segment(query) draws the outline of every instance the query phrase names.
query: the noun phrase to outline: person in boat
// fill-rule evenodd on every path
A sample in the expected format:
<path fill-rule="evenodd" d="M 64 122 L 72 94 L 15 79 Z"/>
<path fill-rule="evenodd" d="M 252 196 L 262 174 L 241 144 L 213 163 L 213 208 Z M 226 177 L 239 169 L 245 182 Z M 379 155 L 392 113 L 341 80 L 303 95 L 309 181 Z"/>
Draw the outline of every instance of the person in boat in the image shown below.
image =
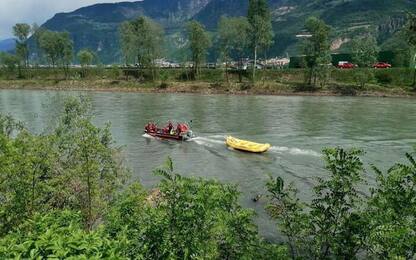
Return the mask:
<path fill-rule="evenodd" d="M 157 132 L 157 126 L 152 122 L 151 122 L 147 124 L 145 128 L 146 131 L 152 133 Z"/>
<path fill-rule="evenodd" d="M 180 135 L 182 131 L 181 124 L 177 124 L 176 132 L 178 136 L 179 135 Z"/>
<path fill-rule="evenodd" d="M 174 129 L 173 125 L 171 121 L 169 121 L 168 124 L 163 130 L 165 134 L 169 134 L 172 135 L 172 130 Z"/>

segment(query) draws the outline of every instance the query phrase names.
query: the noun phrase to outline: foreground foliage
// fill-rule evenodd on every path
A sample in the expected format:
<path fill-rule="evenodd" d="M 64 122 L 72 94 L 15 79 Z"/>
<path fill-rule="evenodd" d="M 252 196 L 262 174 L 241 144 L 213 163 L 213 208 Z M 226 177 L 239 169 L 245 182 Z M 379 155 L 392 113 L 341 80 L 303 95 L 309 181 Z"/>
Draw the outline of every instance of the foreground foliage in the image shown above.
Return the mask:
<path fill-rule="evenodd" d="M 377 175 L 377 185 L 371 192 L 370 198 L 363 196 L 358 190 L 358 185 L 362 184 L 364 171 L 363 164 L 360 158 L 362 151 L 356 150 L 348 151 L 339 148 L 324 150 L 327 168 L 331 175 L 326 179 L 318 179 L 318 184 L 314 189 L 315 196 L 310 203 L 302 203 L 297 197 L 297 192 L 292 185 L 285 185 L 283 179 L 279 177 L 270 180 L 268 184 L 270 202 L 268 208 L 270 215 L 277 220 L 279 229 L 286 237 L 292 259 L 356 259 L 360 254 L 379 259 L 413 259 L 416 255 L 416 227 L 415 223 L 416 209 L 415 199 L 416 195 L 416 163 L 411 155 L 407 154 L 410 165 L 398 164 L 394 166 L 385 174 L 375 168 Z"/>
<path fill-rule="evenodd" d="M 169 158 L 165 168 L 157 169 L 154 173 L 163 177 L 157 189 L 149 196 L 139 184 L 132 185 L 116 202 L 107 219 L 109 232 L 114 238 L 126 236 L 130 242 L 124 252 L 127 257 L 143 259 L 240 259 L 244 258 L 251 259 L 257 257 L 264 259 L 274 256 L 285 254 L 285 249 L 269 245 L 262 241 L 258 235 L 257 228 L 252 221 L 253 211 L 241 208 L 238 203 L 238 193 L 236 187 L 202 179 L 187 178 L 173 172 L 172 162 Z"/>
<path fill-rule="evenodd" d="M 0 240 L 0 258 L 5 259 L 30 259 L 47 258 L 64 259 L 68 258 L 77 259 L 100 259 L 104 258 L 119 259 L 123 258 L 119 252 L 124 240 L 110 240 L 101 227 L 91 232 L 86 231 L 83 227 L 82 216 L 78 212 L 64 210 L 62 211 L 51 212 L 44 215 L 36 214 L 32 219 L 28 220 L 11 233 Z"/>

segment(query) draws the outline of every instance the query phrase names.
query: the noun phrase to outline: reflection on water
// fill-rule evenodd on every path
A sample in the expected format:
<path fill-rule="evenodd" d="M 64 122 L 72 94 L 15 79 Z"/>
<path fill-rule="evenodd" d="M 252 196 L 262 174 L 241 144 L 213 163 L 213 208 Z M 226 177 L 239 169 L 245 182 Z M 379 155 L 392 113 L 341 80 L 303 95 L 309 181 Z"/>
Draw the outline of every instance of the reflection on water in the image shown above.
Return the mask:
<path fill-rule="evenodd" d="M 384 169 L 403 157 L 404 153 L 412 150 L 412 146 L 416 144 L 414 132 L 416 128 L 416 103 L 410 99 L 395 99 L 332 97 L 285 97 L 263 96 L 230 96 L 220 95 L 214 96 L 192 95 L 118 93 L 84 93 L 92 98 L 96 125 L 103 125 L 110 120 L 112 124 L 112 131 L 117 144 L 122 145 L 129 165 L 133 171 L 133 176 L 146 186 L 150 187 L 156 184 L 159 179 L 152 174 L 152 169 L 163 164 L 168 155 L 173 158 L 177 171 L 190 176 L 213 178 L 224 182 L 238 185 L 242 193 L 241 201 L 244 206 L 254 208 L 258 214 L 256 220 L 263 235 L 268 238 L 276 238 L 275 225 L 267 217 L 264 211 L 264 200 L 254 204 L 250 198 L 265 192 L 264 186 L 270 176 L 281 176 L 288 182 L 294 182 L 303 197 L 309 199 L 315 176 L 325 176 L 321 158 L 322 147 L 335 146 L 364 148 L 366 152 L 364 159 L 366 163 L 371 162 Z M 0 90 L 0 112 L 8 113 L 25 122 L 29 128 L 36 132 L 47 131 L 59 114 L 65 95 L 80 95 L 76 92 Z M 163 141 L 143 136 L 143 127 L 149 121 L 165 122 L 170 119 L 188 121 L 192 120 L 192 129 L 199 136 L 190 142 Z M 273 146 L 267 154 L 249 154 L 228 149 L 224 143 L 224 138 L 228 135 L 260 142 L 270 142 Z M 367 178 L 371 184 L 374 178 L 370 170 Z"/>

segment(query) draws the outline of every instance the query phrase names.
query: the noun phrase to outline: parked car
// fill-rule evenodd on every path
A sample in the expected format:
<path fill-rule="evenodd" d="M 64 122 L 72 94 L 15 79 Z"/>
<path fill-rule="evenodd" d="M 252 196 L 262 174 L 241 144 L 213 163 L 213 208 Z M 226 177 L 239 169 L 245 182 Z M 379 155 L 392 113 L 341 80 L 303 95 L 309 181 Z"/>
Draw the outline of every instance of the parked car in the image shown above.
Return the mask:
<path fill-rule="evenodd" d="M 341 69 L 352 69 L 357 67 L 357 65 L 353 64 L 354 63 L 343 61 L 342 61 L 338 63 L 337 67 Z"/>
<path fill-rule="evenodd" d="M 375 64 L 374 63 L 373 68 L 385 69 L 386 68 L 391 68 L 392 66 L 391 64 L 383 62 L 379 62 Z"/>

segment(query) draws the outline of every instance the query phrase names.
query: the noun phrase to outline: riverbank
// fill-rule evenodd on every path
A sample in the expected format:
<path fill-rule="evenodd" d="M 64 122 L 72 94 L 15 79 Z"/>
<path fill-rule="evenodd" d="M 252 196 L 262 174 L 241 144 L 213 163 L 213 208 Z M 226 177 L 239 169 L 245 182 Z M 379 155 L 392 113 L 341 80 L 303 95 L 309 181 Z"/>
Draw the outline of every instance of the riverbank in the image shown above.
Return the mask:
<path fill-rule="evenodd" d="M 0 89 L 17 89 L 40 90 L 58 90 L 120 92 L 157 93 L 180 93 L 203 94 L 219 94 L 242 95 L 271 95 L 294 96 L 357 96 L 380 97 L 416 97 L 416 93 L 407 88 L 399 87 L 385 87 L 377 85 L 368 85 L 362 89 L 350 84 L 336 83 L 330 83 L 326 86 L 322 88 L 311 89 L 301 83 L 286 83 L 267 81 L 260 81 L 255 84 L 246 82 L 242 83 L 237 83 L 198 81 L 193 81 L 145 82 L 145 83 L 133 80 L 111 80 L 107 79 L 93 80 L 86 79 L 70 80 L 53 80 L 37 79 L 35 80 L 0 80 Z"/>

